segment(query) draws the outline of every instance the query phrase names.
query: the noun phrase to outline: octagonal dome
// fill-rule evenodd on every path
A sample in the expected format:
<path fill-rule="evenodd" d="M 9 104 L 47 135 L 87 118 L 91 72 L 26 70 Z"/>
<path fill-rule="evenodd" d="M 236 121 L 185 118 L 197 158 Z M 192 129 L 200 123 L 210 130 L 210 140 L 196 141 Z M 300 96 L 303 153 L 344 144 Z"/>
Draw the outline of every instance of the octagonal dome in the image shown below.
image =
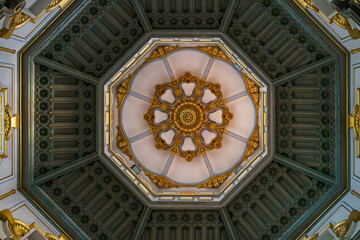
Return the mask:
<path fill-rule="evenodd" d="M 105 85 L 104 89 L 109 107 L 106 111 L 105 130 L 107 134 L 105 141 L 105 152 L 152 201 L 176 201 L 180 200 L 193 201 L 220 201 L 232 188 L 241 183 L 241 179 L 267 154 L 265 140 L 267 136 L 267 129 L 265 125 L 267 86 L 220 39 L 199 39 L 195 38 L 161 39 L 150 40 Z"/>
<path fill-rule="evenodd" d="M 272 238 L 296 239 L 346 188 L 347 108 L 347 54 L 290 1 L 221 1 L 184 1 L 120 1 L 74 1 L 61 16 L 19 52 L 21 126 L 20 131 L 20 189 L 42 208 L 74 239 L 141 239 L 169 239 L 175 236 L 194 236 L 201 233 L 201 238 L 211 236 L 215 239 L 261 239 Z M 258 132 L 258 139 L 251 144 L 252 136 Z M 224 174 L 224 180 L 212 181 Z M 213 110 L 221 111 L 214 115 Z"/>

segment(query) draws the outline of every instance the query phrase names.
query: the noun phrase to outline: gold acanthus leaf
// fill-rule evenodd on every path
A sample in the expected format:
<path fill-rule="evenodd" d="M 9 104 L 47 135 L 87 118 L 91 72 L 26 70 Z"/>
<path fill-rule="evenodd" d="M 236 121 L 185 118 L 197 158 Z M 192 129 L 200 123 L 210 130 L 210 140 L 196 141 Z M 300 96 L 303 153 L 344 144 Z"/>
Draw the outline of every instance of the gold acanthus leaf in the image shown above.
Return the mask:
<path fill-rule="evenodd" d="M 218 188 L 231 174 L 231 172 L 228 172 L 228 173 L 220 175 L 221 176 L 214 176 L 212 177 L 208 180 L 200 184 L 196 185 L 198 189 L 203 188 Z"/>
<path fill-rule="evenodd" d="M 246 159 L 254 153 L 257 148 L 258 148 L 260 144 L 259 143 L 260 139 L 259 138 L 259 127 L 260 126 L 256 125 L 255 129 L 251 137 L 248 141 L 246 151 L 243 158 Z"/>
<path fill-rule="evenodd" d="M 230 63 L 232 63 L 232 61 L 219 47 L 215 46 L 197 46 L 197 49 L 202 51 L 203 52 L 204 52 L 211 56 L 211 57 L 221 59 Z"/>
<path fill-rule="evenodd" d="M 252 99 L 254 103 L 256 108 L 258 109 L 260 106 L 260 91 L 258 86 L 245 74 L 241 72 L 241 74 L 245 81 L 247 88 L 247 90 Z"/>
<path fill-rule="evenodd" d="M 145 62 L 149 62 L 156 59 L 165 57 L 167 55 L 170 53 L 175 51 L 179 49 L 180 48 L 179 45 L 174 46 L 168 45 L 166 46 L 160 46 L 156 48 L 157 49 L 153 51 L 148 58 L 145 58 Z"/>
<path fill-rule="evenodd" d="M 166 178 L 166 177 L 153 174 L 149 172 L 144 173 L 149 177 L 151 181 L 155 183 L 159 188 L 179 188 L 180 186 L 180 184 L 175 183 Z"/>
<path fill-rule="evenodd" d="M 304 0 L 304 1 L 307 5 L 309 7 L 314 10 L 314 11 L 319 12 L 319 10 L 315 4 L 310 0 Z"/>

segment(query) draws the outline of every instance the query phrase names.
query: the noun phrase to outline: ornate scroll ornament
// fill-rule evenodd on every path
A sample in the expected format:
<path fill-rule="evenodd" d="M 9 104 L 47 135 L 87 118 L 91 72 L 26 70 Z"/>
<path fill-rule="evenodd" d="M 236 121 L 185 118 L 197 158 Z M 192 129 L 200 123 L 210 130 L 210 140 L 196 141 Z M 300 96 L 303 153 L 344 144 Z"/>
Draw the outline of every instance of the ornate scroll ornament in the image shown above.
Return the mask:
<path fill-rule="evenodd" d="M 247 90 L 252 99 L 254 103 L 256 108 L 258 109 L 260 106 L 260 91 L 258 86 L 245 74 L 241 72 L 241 74 L 243 78 L 245 81 L 247 88 Z"/>
<path fill-rule="evenodd" d="M 310 0 L 304 0 L 304 1 L 307 5 L 309 7 L 314 10 L 314 11 L 319 12 L 319 10 L 315 4 Z"/>
<path fill-rule="evenodd" d="M 350 239 L 355 236 L 350 236 L 353 234 L 349 233 L 349 232 L 351 225 L 357 223 L 360 219 L 360 212 L 356 210 L 353 210 L 349 215 L 347 220 L 344 220 L 340 222 L 334 226 L 333 224 L 329 223 L 325 229 L 321 230 L 320 234 L 315 234 L 305 239 L 308 240 L 317 240 L 319 237 L 319 235 L 327 230 L 327 228 L 331 231 L 340 239 Z"/>
<path fill-rule="evenodd" d="M 203 79 L 199 79 L 187 71 L 184 75 L 176 80 L 173 78 L 171 83 L 167 83 L 160 85 L 156 85 L 155 90 L 154 98 L 150 107 L 144 117 L 151 129 L 151 133 L 155 136 L 156 148 L 171 151 L 173 155 L 177 154 L 189 161 L 200 154 L 204 155 L 206 150 L 210 150 L 221 147 L 221 142 L 225 128 L 233 116 L 225 104 L 227 101 L 222 99 L 222 94 L 220 90 L 220 85 L 207 82 Z M 211 119 L 211 114 L 219 110 L 222 112 L 222 120 L 219 124 Z M 215 136 L 210 143 L 206 143 L 202 132 L 206 130 L 213 133 Z M 182 86 L 191 83 L 195 85 L 191 95 L 187 96 Z M 208 89 L 215 96 L 214 100 L 204 103 L 204 95 Z M 167 119 L 160 122 L 155 121 L 157 111 L 167 114 Z M 194 150 L 184 150 L 183 146 L 186 139 L 190 140 L 195 148 Z M 170 142 L 166 142 L 162 135 L 171 132 L 176 133 Z M 161 98 L 167 93 L 171 93 L 175 99 L 172 103 Z"/>
<path fill-rule="evenodd" d="M 12 129 L 13 127 L 17 128 L 18 126 L 18 116 L 12 116 L 12 111 L 10 107 L 7 102 L 7 89 L 0 86 L 0 162 L 1 164 L 1 159 L 7 157 L 8 147 L 8 142 L 12 134 Z"/>
<path fill-rule="evenodd" d="M 354 112 L 352 116 L 351 114 L 349 117 L 349 128 L 353 128 L 354 132 L 354 136 L 357 143 L 357 157 L 360 157 L 360 90 L 358 87 L 357 92 L 357 103 L 354 108 Z"/>
<path fill-rule="evenodd" d="M 215 46 L 202 46 L 198 45 L 197 47 L 181 47 L 178 45 L 173 46 L 169 45 L 165 46 L 160 46 L 155 49 L 150 55 L 149 57 L 145 59 L 145 62 L 150 62 L 150 61 L 165 57 L 169 54 L 180 49 L 196 49 L 201 51 L 205 53 L 214 58 L 216 58 L 232 63 L 232 61 L 219 47 Z"/>
<path fill-rule="evenodd" d="M 23 12 L 22 11 L 23 7 L 25 4 L 20 8 L 15 8 L 12 14 L 11 18 L 7 27 L 0 30 L 0 37 L 5 39 L 9 39 L 13 33 L 15 29 L 20 28 L 30 21 L 35 23 L 36 22 L 37 22 L 44 13 L 47 12 L 51 11 L 58 6 L 59 6 L 63 9 L 73 1 L 74 0 L 53 0 L 53 1 L 42 13 L 41 12 L 37 18 L 33 18 L 31 17 L 27 14 Z M 26 2 L 24 1 L 19 4 L 19 5 Z"/>
<path fill-rule="evenodd" d="M 134 75 L 133 74 L 129 74 L 128 78 L 123 81 L 119 86 L 117 89 L 117 99 L 118 105 L 117 105 L 119 113 L 119 118 L 120 116 L 120 110 L 123 103 L 126 97 L 129 92 L 130 85 Z M 118 126 L 118 133 L 117 138 L 118 142 L 118 146 L 124 154 L 125 154 L 130 157 L 130 159 L 134 160 L 130 148 L 130 144 L 126 137 L 121 128 L 121 126 Z"/>
<path fill-rule="evenodd" d="M 210 55 L 211 57 L 221 59 L 230 63 L 232 63 L 232 61 L 219 47 L 215 46 L 197 46 L 197 50 L 198 49 Z"/>
<path fill-rule="evenodd" d="M 327 18 L 330 23 L 335 23 L 341 27 L 347 30 L 350 35 L 353 39 L 357 39 L 360 38 L 360 32 L 357 28 L 353 28 L 349 20 L 342 15 L 341 14 L 340 10 L 336 9 L 334 9 L 338 11 L 339 12 L 330 19 L 328 19 L 323 13 L 323 16 Z M 312 9 L 317 12 L 321 12 L 321 8 L 320 10 L 311 0 L 296 0 L 294 1 L 301 2 L 302 2 L 306 4 L 306 6 Z M 360 1 L 359 0 L 355 0 L 356 3 Z"/>
<path fill-rule="evenodd" d="M 3 221 L 8 221 L 8 227 L 12 235 L 13 235 L 11 239 L 17 240 L 21 238 L 27 234 L 31 229 L 35 228 L 48 240 L 68 240 L 68 238 L 63 234 L 61 234 L 59 238 L 49 233 L 46 233 L 35 223 L 28 225 L 22 221 L 14 218 L 12 214 L 9 209 L 6 209 L 0 212 L 0 219 Z"/>

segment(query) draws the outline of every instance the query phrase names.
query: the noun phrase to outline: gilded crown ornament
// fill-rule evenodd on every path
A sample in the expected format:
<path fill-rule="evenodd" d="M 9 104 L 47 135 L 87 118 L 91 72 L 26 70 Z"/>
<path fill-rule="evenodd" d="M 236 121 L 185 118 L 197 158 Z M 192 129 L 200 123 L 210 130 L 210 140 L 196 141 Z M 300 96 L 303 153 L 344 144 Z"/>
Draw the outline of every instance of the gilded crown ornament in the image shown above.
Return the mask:
<path fill-rule="evenodd" d="M 200 154 L 205 154 L 205 151 L 215 149 L 221 148 L 221 141 L 226 127 L 233 116 L 226 105 L 226 100 L 222 99 L 222 95 L 219 84 L 206 82 L 205 78 L 200 79 L 187 72 L 177 79 L 172 79 L 171 83 L 167 83 L 155 86 L 155 93 L 152 103 L 144 117 L 151 129 L 151 131 L 154 135 L 157 149 L 161 149 L 171 151 L 173 155 L 177 154 L 189 161 Z M 157 111 L 166 114 L 167 118 L 161 121 L 156 121 Z M 218 111 L 221 111 L 221 120 L 214 121 L 211 115 Z M 210 141 L 204 138 L 204 131 L 211 132 L 214 137 Z M 188 93 L 184 90 L 186 84 L 193 84 L 192 92 Z M 173 132 L 173 138 L 169 140 L 164 139 L 163 135 L 170 132 Z M 185 142 L 189 140 L 194 149 L 184 148 Z M 164 96 L 169 94 L 172 95 L 173 100 L 164 100 Z M 206 99 L 208 94 L 212 95 L 212 100 Z"/>

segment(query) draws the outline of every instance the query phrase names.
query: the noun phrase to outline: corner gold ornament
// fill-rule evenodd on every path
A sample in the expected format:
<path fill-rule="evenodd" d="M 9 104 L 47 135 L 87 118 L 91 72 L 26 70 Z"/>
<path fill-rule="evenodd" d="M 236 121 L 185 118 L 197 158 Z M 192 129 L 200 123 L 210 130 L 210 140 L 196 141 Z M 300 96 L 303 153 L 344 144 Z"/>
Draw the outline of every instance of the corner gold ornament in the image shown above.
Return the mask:
<path fill-rule="evenodd" d="M 233 116 L 226 105 L 226 100 L 222 100 L 222 94 L 220 88 L 220 84 L 206 82 L 205 78 L 200 79 L 188 72 L 177 79 L 172 79 L 171 83 L 167 83 L 160 85 L 156 85 L 155 90 L 154 99 L 152 99 L 152 103 L 144 117 L 151 129 L 151 132 L 154 136 L 157 149 L 161 149 L 171 151 L 173 156 L 176 154 L 190 162 L 193 158 L 210 150 L 221 148 L 221 142 L 226 128 Z M 223 121 L 219 122 L 212 121 L 210 115 L 220 110 Z M 203 131 L 212 132 L 215 136 L 210 143 L 206 143 L 203 135 Z M 167 119 L 160 122 L 155 122 L 157 111 L 167 114 Z M 184 84 L 193 84 L 194 87 L 191 93 L 187 95 L 183 87 Z M 183 147 L 186 140 L 189 140 L 195 148 L 194 150 L 184 150 Z M 161 136 L 170 132 L 174 133 L 173 138 L 169 143 Z M 207 90 L 210 91 L 214 99 L 207 102 L 203 101 Z M 161 98 L 167 94 L 173 95 L 174 101 L 170 102 Z"/>
<path fill-rule="evenodd" d="M 46 9 L 35 18 L 30 17 L 29 15 L 21 11 L 24 9 L 17 7 L 21 5 L 26 1 L 24 1 L 20 2 L 15 8 L 13 12 L 9 13 L 14 15 L 12 17 L 7 28 L 4 28 L 0 30 L 0 37 L 5 39 L 9 39 L 12 35 L 15 29 L 21 28 L 23 26 L 27 23 L 31 21 L 31 22 L 35 23 L 47 12 L 51 11 L 57 7 L 58 6 L 62 7 L 61 8 L 61 9 L 65 9 L 73 0 L 53 0 Z"/>
<path fill-rule="evenodd" d="M 8 142 L 12 134 L 12 128 L 18 128 L 18 117 L 17 115 L 13 117 L 12 115 L 12 111 L 7 101 L 7 89 L 0 86 L 0 162 L 1 164 L 1 159 L 6 158 L 8 155 Z"/>
<path fill-rule="evenodd" d="M 335 23 L 342 28 L 347 30 L 352 39 L 356 39 L 360 38 L 360 32 L 357 28 L 353 28 L 351 24 L 347 18 L 345 18 L 337 9 L 338 13 L 335 15 L 330 19 L 328 19 L 323 13 L 322 15 L 331 23 Z M 301 5 L 303 6 L 302 1 L 305 5 L 305 8 L 308 7 L 312 9 L 316 12 L 321 12 L 317 6 L 310 0 L 294 0 L 297 2 Z M 358 1 L 360 0 L 355 0 L 356 3 L 360 2 Z"/>
<path fill-rule="evenodd" d="M 8 227 L 12 235 L 13 235 L 11 239 L 17 240 L 21 238 L 27 234 L 28 233 L 34 228 L 35 228 L 48 240 L 70 240 L 63 234 L 62 234 L 58 237 L 55 236 L 49 233 L 46 233 L 35 223 L 28 225 L 22 221 L 14 218 L 10 210 L 9 209 L 5 209 L 0 212 L 0 218 L 3 222 L 8 221 Z"/>
<path fill-rule="evenodd" d="M 356 210 L 352 210 L 346 220 L 341 221 L 335 225 L 331 224 L 330 222 L 325 228 L 320 231 L 320 234 L 315 234 L 311 236 L 306 238 L 306 240 L 317 240 L 322 233 L 329 229 L 340 239 L 345 239 L 343 238 L 349 239 L 355 236 L 350 236 L 357 232 L 349 233 L 350 227 L 351 229 L 352 224 L 356 224 L 360 219 L 360 212 Z"/>

